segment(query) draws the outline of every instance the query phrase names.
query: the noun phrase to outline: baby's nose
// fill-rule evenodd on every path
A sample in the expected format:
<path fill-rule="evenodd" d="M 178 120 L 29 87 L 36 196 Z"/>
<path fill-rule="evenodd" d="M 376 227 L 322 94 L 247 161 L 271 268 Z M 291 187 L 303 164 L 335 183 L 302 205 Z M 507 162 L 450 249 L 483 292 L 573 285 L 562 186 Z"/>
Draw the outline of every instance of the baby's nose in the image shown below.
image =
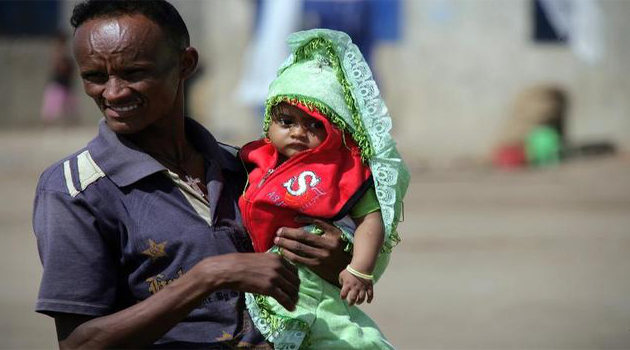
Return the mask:
<path fill-rule="evenodd" d="M 291 129 L 292 135 L 297 136 L 305 136 L 308 131 L 308 130 L 305 126 L 300 123 L 296 123 Z"/>

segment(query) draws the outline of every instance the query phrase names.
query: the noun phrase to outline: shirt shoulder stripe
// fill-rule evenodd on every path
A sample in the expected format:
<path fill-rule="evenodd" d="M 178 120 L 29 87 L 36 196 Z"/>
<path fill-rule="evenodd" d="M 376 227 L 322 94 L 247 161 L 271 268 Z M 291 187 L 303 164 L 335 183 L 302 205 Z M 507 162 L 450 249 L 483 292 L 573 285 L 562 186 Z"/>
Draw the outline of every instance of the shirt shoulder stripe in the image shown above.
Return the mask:
<path fill-rule="evenodd" d="M 77 164 L 81 189 L 82 191 L 86 189 L 89 185 L 93 183 L 97 180 L 105 176 L 104 172 L 101 169 L 94 161 L 91 156 L 87 150 L 77 155 Z"/>
<path fill-rule="evenodd" d="M 79 194 L 79 191 L 77 191 L 73 183 L 72 174 L 70 166 L 70 162 L 71 161 L 67 160 L 63 163 L 63 166 L 65 181 L 69 194 L 73 197 L 74 197 Z"/>
<path fill-rule="evenodd" d="M 76 197 L 79 193 L 87 188 L 91 184 L 100 178 L 105 177 L 105 173 L 101 169 L 94 161 L 87 149 L 76 156 L 76 164 L 73 158 L 67 160 L 63 162 L 63 170 L 66 186 L 69 193 L 72 197 Z M 78 182 L 74 181 L 78 173 Z M 75 170 L 73 178 L 73 169 Z"/>

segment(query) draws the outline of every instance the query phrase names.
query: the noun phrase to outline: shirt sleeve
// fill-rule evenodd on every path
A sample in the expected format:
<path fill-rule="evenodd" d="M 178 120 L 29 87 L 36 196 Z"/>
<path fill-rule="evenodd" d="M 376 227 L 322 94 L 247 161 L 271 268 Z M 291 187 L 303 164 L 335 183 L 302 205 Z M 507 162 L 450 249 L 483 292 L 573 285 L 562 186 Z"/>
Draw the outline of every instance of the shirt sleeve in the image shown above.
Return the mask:
<path fill-rule="evenodd" d="M 350 217 L 355 218 L 362 217 L 370 213 L 380 210 L 380 205 L 376 196 L 375 190 L 372 185 L 365 193 L 357 203 L 350 211 Z"/>
<path fill-rule="evenodd" d="M 80 195 L 75 198 L 64 192 L 46 190 L 39 190 L 35 200 L 33 216 L 33 226 L 37 241 L 38 249 L 43 268 L 43 274 L 35 311 L 46 314 L 57 312 L 97 316 L 111 313 L 116 300 L 116 291 L 118 271 L 116 259 L 103 234 L 99 229 L 99 225 L 94 213 L 96 212 Z"/>

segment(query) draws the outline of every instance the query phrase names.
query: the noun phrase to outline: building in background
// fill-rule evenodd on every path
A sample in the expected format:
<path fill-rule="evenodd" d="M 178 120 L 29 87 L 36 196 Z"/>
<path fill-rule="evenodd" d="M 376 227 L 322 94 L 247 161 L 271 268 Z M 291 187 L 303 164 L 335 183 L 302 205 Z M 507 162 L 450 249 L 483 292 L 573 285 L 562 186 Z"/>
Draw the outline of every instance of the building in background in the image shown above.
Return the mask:
<path fill-rule="evenodd" d="M 395 136 L 405 157 L 412 167 L 447 167 L 459 164 L 477 164 L 489 158 L 501 135 L 502 127 L 511 116 L 511 107 L 519 94 L 529 87 L 541 84 L 561 85 L 572 98 L 565 129 L 567 138 L 577 142 L 605 139 L 616 145 L 621 152 L 630 150 L 630 71 L 630 42 L 626 38 L 630 31 L 630 2 L 610 0 L 562 0 L 563 3 L 575 3 L 569 32 L 561 43 L 536 41 L 536 6 L 544 11 L 545 1 L 523 0 L 399 0 L 400 11 L 404 16 L 397 41 L 383 43 L 374 47 L 371 59 L 393 119 Z M 255 112 L 234 95 L 243 72 L 242 67 L 250 55 L 247 48 L 254 32 L 255 1 L 196 1 L 174 0 L 190 28 L 193 43 L 199 49 L 205 70 L 192 91 L 192 114 L 225 141 L 239 144 L 257 136 L 260 127 L 252 122 Z M 46 57 L 50 51 L 50 41 L 43 36 L 3 34 L 0 40 L 0 51 L 2 83 L 0 101 L 5 108 L 0 120 L 2 127 L 35 124 L 39 118 L 39 101 L 48 76 Z M 58 0 L 57 5 L 57 24 L 69 32 L 68 20 L 70 11 L 76 0 Z M 95 123 L 99 112 L 83 95 L 78 106 L 84 123 Z M 575 31 L 582 36 L 576 49 Z M 47 2 L 28 2 L 37 7 Z M 577 12 L 575 2 L 583 7 Z"/>

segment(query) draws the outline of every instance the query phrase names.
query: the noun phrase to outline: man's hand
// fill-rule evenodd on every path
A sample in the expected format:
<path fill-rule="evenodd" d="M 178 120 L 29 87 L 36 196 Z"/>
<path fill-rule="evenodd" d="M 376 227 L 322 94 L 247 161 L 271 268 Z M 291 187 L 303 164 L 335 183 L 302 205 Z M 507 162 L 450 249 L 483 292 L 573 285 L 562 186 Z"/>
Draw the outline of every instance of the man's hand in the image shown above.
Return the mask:
<path fill-rule="evenodd" d="M 342 287 L 340 293 L 341 300 L 345 299 L 350 306 L 357 304 L 358 305 L 364 302 L 371 303 L 373 296 L 373 285 L 371 281 L 365 280 L 354 275 L 344 269 L 339 276 L 339 280 Z"/>
<path fill-rule="evenodd" d="M 296 267 L 281 257 L 275 254 L 259 253 L 233 253 L 210 258 L 203 261 L 204 267 L 200 272 L 213 279 L 210 283 L 217 283 L 217 278 L 221 287 L 238 291 L 267 295 L 272 297 L 288 310 L 293 310 L 298 299 L 298 293 L 300 281 L 298 276 Z"/>
<path fill-rule="evenodd" d="M 324 231 L 322 235 L 316 235 L 299 228 L 290 228 L 284 227 L 278 230 L 274 243 L 281 248 L 282 255 L 292 262 L 302 264 L 310 268 L 320 276 L 329 282 L 335 285 L 339 283 L 338 277 L 340 272 L 348 265 L 352 256 L 344 251 L 344 242 L 341 238 L 341 231 L 331 224 L 322 220 L 308 217 L 299 217 L 295 220 L 301 223 L 315 225 Z"/>

